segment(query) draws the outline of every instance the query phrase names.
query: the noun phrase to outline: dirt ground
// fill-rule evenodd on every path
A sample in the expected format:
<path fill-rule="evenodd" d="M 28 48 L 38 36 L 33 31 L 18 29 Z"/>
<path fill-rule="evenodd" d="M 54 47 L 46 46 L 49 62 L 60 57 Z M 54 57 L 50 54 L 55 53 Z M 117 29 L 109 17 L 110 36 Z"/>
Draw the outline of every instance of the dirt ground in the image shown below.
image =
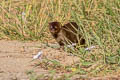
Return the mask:
<path fill-rule="evenodd" d="M 29 78 L 27 74 L 25 73 L 30 70 L 34 70 L 37 74 L 46 74 L 47 72 L 46 70 L 42 70 L 44 69 L 37 67 L 39 68 L 33 68 L 35 63 L 38 61 L 36 61 L 30 62 L 33 60 L 33 56 L 37 54 L 39 51 L 43 51 L 44 56 L 47 56 L 47 58 L 56 59 L 58 60 L 63 64 L 67 65 L 72 64 L 80 59 L 74 56 L 69 56 L 64 53 L 66 52 L 62 52 L 58 50 L 57 49 L 53 51 L 54 50 L 48 47 L 49 48 L 47 48 L 42 45 L 38 42 L 28 42 L 12 41 L 0 40 L 0 80 L 29 80 Z M 93 79 L 89 79 L 92 80 L 119 80 L 119 78 L 115 79 L 99 78 L 95 78 Z"/>
<path fill-rule="evenodd" d="M 39 51 L 43 51 L 44 56 L 47 56 L 47 58 L 54 58 L 54 59 L 59 57 L 59 61 L 60 60 L 62 64 L 71 64 L 73 61 L 78 60 L 75 56 L 71 61 L 71 57 L 58 50 L 54 50 L 54 51 L 50 48 L 48 46 L 47 50 L 46 47 L 45 47 L 38 42 L 27 42 L 13 41 L 0 40 L 0 80 L 29 80 L 29 78 L 27 74 L 26 76 L 26 72 L 30 70 L 34 70 L 35 72 L 39 74 L 40 73 L 47 73 L 47 71 L 40 68 L 33 68 L 36 61 L 30 62 L 33 60 L 33 56 L 37 54 Z M 55 55 L 52 55 L 53 54 Z M 60 55 L 62 56 L 59 56 Z M 64 57 L 65 56 L 67 57 Z"/>
<path fill-rule="evenodd" d="M 34 67 L 31 65 L 35 64 L 30 62 L 32 59 L 33 55 L 34 55 L 36 50 L 38 50 L 40 49 L 34 46 L 38 46 L 40 45 L 39 43 L 29 42 L 25 43 L 17 41 L 9 41 L 1 40 L 0 43 L 0 80 L 19 80 L 17 79 L 22 80 L 29 80 L 27 74 L 26 76 L 26 71 L 30 70 Z M 38 70 L 40 70 L 39 68 Z M 42 73 L 42 70 L 41 71 Z"/>

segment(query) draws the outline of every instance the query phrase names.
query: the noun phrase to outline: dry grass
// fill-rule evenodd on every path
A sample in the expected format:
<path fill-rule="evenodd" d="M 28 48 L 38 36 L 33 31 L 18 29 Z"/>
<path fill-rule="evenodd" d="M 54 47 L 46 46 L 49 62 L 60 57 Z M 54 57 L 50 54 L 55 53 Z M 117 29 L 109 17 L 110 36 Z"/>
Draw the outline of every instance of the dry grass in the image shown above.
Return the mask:
<path fill-rule="evenodd" d="M 93 50 L 90 54 L 89 52 L 85 52 L 84 49 L 80 49 L 73 54 L 77 54 L 80 58 L 80 64 L 78 64 L 80 68 L 83 67 L 86 67 L 82 69 L 86 71 L 86 73 L 84 74 L 96 76 L 97 75 L 105 75 L 115 71 L 119 71 L 120 59 L 120 1 L 118 0 L 67 0 L 27 0 L 1 0 L 0 3 L 0 37 L 1 39 L 5 39 L 30 40 L 39 40 L 43 42 L 44 39 L 48 40 L 49 36 L 48 30 L 47 28 L 48 22 L 53 21 L 59 21 L 63 23 L 63 24 L 70 21 L 74 21 L 77 22 L 81 29 L 81 31 L 84 35 L 84 36 L 87 41 L 87 45 L 90 46 L 92 41 L 95 45 L 99 45 L 99 48 L 94 51 Z"/>

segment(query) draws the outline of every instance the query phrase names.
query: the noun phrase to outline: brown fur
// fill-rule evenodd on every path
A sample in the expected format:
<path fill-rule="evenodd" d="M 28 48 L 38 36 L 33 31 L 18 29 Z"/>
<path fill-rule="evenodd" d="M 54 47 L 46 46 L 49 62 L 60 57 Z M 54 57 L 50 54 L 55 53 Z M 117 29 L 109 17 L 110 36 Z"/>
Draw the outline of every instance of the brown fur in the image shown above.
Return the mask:
<path fill-rule="evenodd" d="M 49 23 L 49 29 L 53 37 L 54 37 L 61 47 L 63 47 L 66 43 L 68 45 L 69 44 L 76 43 L 80 43 L 81 45 L 85 44 L 85 39 L 82 38 L 82 35 L 78 34 L 78 32 L 79 26 L 74 22 L 70 22 L 66 24 L 63 26 L 62 26 L 60 22 L 53 22 Z"/>

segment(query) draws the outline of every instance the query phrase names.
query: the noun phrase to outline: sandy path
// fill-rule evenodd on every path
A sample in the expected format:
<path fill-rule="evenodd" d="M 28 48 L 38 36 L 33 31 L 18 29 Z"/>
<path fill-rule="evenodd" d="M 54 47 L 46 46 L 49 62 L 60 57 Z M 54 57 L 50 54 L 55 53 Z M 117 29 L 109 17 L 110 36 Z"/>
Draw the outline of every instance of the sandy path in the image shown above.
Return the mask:
<path fill-rule="evenodd" d="M 68 55 L 64 52 L 58 51 L 60 50 L 49 48 L 51 47 L 44 48 L 43 45 L 42 45 L 38 42 L 26 42 L 14 41 L 10 41 L 0 40 L 0 80 L 29 80 L 29 78 L 27 74 L 26 73 L 27 71 L 34 70 L 38 75 L 41 74 L 46 73 L 48 72 L 44 70 L 39 67 L 35 68 L 32 67 L 34 67 L 34 63 L 38 62 L 37 61 L 31 62 L 33 56 L 37 54 L 37 53 L 39 53 L 37 52 L 42 50 L 44 54 L 43 55 L 48 58 L 50 59 L 54 59 L 58 60 L 63 64 L 67 65 L 70 64 L 74 64 L 72 63 L 78 60 L 78 58 L 74 56 L 66 56 Z"/>
<path fill-rule="evenodd" d="M 29 62 L 32 60 L 32 56 L 36 54 L 37 52 L 38 50 L 39 52 L 39 48 L 35 46 L 40 46 L 40 44 L 36 42 L 35 43 L 33 42 L 29 42 L 25 43 L 17 41 L 9 41 L 1 40 L 0 43 L 0 80 L 29 80 L 29 79 L 25 72 L 30 70 L 34 67 L 31 65 L 35 64 L 33 62 Z M 40 70 L 39 68 L 38 70 Z"/>
<path fill-rule="evenodd" d="M 72 64 L 80 59 L 74 56 L 69 56 L 64 52 L 62 52 L 56 49 L 48 48 L 50 47 L 45 48 L 38 42 L 26 42 L 14 41 L 10 41 L 0 40 L 0 80 L 29 80 L 29 76 L 25 73 L 28 71 L 33 70 L 39 75 L 40 74 L 47 74 L 47 71 L 44 70 L 39 67 L 33 68 L 34 64 L 38 61 L 31 62 L 33 56 L 37 54 L 37 53 L 39 53 L 37 52 L 42 50 L 44 54 L 43 55 L 48 58 L 50 59 L 54 59 L 58 60 L 63 64 L 67 65 Z M 101 77 L 88 79 L 89 80 L 120 80 L 120 75 L 118 78 L 118 76 L 116 77 L 104 77 L 106 78 Z"/>

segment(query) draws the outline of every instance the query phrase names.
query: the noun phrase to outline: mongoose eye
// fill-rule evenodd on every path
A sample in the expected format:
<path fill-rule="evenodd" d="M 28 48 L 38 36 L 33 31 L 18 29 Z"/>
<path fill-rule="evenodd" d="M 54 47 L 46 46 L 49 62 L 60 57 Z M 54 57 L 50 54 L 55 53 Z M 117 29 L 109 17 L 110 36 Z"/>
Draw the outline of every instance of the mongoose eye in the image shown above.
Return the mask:
<path fill-rule="evenodd" d="M 56 25 L 54 28 L 57 29 Z"/>
<path fill-rule="evenodd" d="M 50 28 L 53 28 L 53 26 L 50 26 Z"/>
<path fill-rule="evenodd" d="M 51 26 L 50 25 L 50 29 L 53 29 L 55 27 Z"/>

